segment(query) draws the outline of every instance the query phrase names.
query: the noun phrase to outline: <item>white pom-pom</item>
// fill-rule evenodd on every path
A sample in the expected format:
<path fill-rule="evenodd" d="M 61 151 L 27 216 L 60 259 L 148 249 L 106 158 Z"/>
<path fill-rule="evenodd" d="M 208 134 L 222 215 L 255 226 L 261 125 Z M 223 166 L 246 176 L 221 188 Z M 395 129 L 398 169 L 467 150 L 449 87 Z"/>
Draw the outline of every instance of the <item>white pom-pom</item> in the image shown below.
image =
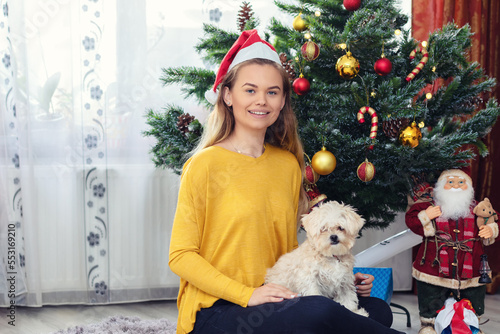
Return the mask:
<path fill-rule="evenodd" d="M 215 92 L 212 89 L 205 92 L 205 97 L 210 104 L 215 105 L 215 104 L 217 100 L 217 93 Z"/>

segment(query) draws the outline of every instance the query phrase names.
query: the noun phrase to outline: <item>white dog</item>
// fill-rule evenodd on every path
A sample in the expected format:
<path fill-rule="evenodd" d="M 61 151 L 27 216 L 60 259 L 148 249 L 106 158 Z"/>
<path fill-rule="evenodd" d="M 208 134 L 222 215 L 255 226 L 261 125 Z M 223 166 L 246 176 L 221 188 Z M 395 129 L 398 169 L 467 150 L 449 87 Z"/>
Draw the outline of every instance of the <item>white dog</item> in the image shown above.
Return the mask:
<path fill-rule="evenodd" d="M 355 287 L 355 278 L 353 273 L 354 259 L 351 250 L 358 234 L 365 222 L 363 218 L 357 214 L 351 206 L 342 204 L 335 201 L 331 201 L 320 205 L 302 217 L 302 223 L 307 233 L 307 239 L 296 249 L 280 257 L 274 266 L 267 271 L 265 282 L 279 284 L 303 296 L 312 295 L 321 295 L 330 298 L 356 313 L 361 315 L 368 316 L 367 311 L 362 308 L 358 308 L 358 299 Z"/>

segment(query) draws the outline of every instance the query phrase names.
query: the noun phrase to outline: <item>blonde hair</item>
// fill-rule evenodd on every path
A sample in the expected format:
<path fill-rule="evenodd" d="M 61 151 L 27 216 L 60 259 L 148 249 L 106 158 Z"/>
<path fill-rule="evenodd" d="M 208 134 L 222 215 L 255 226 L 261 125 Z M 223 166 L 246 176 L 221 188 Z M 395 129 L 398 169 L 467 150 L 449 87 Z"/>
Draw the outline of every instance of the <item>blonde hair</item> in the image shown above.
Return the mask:
<path fill-rule="evenodd" d="M 268 64 L 278 70 L 282 77 L 283 91 L 285 99 L 285 103 L 278 118 L 272 125 L 267 128 L 265 136 L 265 142 L 290 152 L 294 154 L 304 175 L 305 165 L 303 147 L 297 131 L 298 123 L 294 112 L 291 105 L 291 86 L 288 75 L 281 65 L 273 61 L 260 58 L 253 58 L 236 65 L 228 72 L 221 83 L 216 103 L 206 122 L 200 141 L 190 154 L 191 156 L 205 148 L 218 143 L 229 137 L 234 130 L 235 120 L 231 109 L 225 102 L 223 98 L 223 92 L 225 87 L 232 88 L 237 77 L 239 69 L 247 65 L 255 64 L 263 66 Z M 299 204 L 298 219 L 300 220 L 301 215 L 308 211 L 308 205 L 307 196 L 302 186 Z"/>

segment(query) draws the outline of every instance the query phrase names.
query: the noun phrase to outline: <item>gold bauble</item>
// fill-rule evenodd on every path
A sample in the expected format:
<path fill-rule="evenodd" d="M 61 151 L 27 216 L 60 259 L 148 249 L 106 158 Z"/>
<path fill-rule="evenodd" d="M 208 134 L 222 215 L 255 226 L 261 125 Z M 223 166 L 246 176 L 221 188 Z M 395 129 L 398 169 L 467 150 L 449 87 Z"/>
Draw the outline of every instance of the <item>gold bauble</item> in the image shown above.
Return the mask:
<path fill-rule="evenodd" d="M 321 150 L 315 153 L 311 161 L 311 165 L 313 169 L 317 174 L 322 175 L 326 175 L 331 173 L 336 167 L 336 159 L 334 155 L 330 152 L 323 146 Z"/>
<path fill-rule="evenodd" d="M 411 124 L 402 130 L 399 136 L 400 143 L 406 146 L 411 146 L 409 147 L 414 148 L 419 145 L 419 141 L 422 137 L 422 134 L 420 130 L 415 121 L 414 120 Z"/>
<path fill-rule="evenodd" d="M 307 23 L 302 18 L 302 14 L 299 14 L 299 15 L 295 17 L 292 24 L 294 29 L 300 32 L 301 32 L 307 29 Z"/>
<path fill-rule="evenodd" d="M 347 54 L 339 58 L 336 64 L 336 70 L 342 78 L 347 79 L 351 79 L 353 78 L 359 73 L 360 67 L 359 61 L 354 57 L 353 57 L 351 52 L 349 51 L 348 50 Z"/>

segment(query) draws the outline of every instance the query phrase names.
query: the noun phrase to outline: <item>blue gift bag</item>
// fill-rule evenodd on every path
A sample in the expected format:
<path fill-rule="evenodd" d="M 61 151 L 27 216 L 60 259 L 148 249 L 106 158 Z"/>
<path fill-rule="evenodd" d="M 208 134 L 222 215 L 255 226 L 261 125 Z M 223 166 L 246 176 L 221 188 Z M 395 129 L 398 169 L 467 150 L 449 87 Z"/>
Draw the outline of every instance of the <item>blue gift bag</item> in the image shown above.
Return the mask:
<path fill-rule="evenodd" d="M 391 300 L 393 292 L 393 283 L 392 268 L 383 268 L 361 267 L 354 267 L 353 273 L 361 272 L 359 273 L 374 275 L 375 279 L 373 283 L 373 287 L 371 292 L 371 296 L 379 298 L 385 301 L 389 304 Z"/>

